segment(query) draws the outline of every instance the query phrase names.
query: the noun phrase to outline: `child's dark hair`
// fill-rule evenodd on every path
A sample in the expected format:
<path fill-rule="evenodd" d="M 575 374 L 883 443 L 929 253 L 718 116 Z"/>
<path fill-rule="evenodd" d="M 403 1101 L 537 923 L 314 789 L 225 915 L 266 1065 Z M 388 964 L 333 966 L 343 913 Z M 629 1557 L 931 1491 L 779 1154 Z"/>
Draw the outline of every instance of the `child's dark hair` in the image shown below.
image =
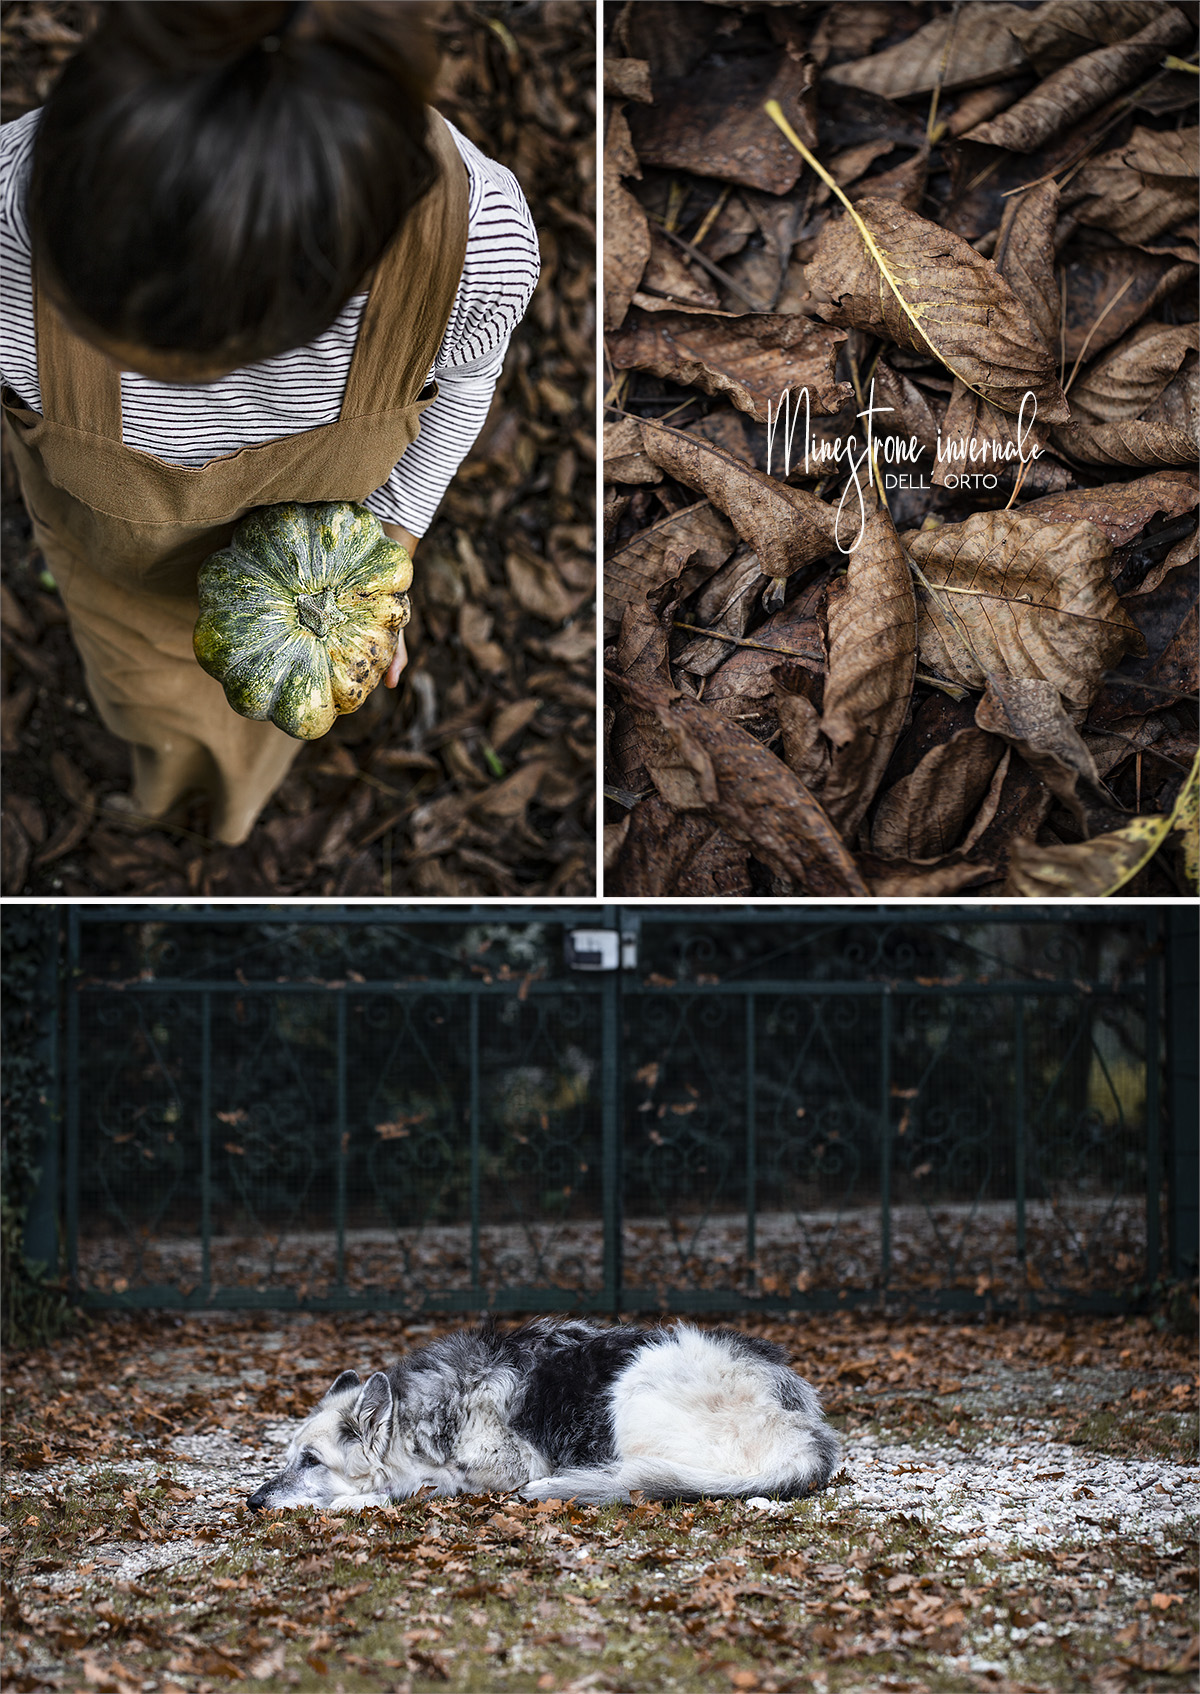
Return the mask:
<path fill-rule="evenodd" d="M 29 208 L 35 262 L 44 283 L 83 334 L 129 347 L 226 359 L 230 368 L 305 344 L 329 325 L 381 256 L 402 221 L 435 180 L 436 168 L 425 143 L 426 109 L 437 61 L 421 7 L 378 0 L 308 0 L 304 3 L 122 0 L 107 7 L 99 29 L 71 61 L 45 103 L 35 141 Z"/>

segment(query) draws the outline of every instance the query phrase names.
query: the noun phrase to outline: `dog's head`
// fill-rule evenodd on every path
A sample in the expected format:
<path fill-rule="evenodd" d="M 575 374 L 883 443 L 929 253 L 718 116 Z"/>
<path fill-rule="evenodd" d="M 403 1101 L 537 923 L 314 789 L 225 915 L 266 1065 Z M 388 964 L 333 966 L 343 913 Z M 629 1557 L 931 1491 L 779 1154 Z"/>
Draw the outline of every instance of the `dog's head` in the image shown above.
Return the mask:
<path fill-rule="evenodd" d="M 253 1511 L 306 1505 L 326 1507 L 341 1496 L 364 1497 L 374 1494 L 395 1492 L 400 1495 L 412 1491 L 393 1487 L 394 1464 L 385 1463 L 393 1411 L 393 1395 L 388 1376 L 377 1371 L 363 1384 L 355 1371 L 343 1371 L 290 1441 L 283 1470 L 248 1497 L 247 1503 Z"/>

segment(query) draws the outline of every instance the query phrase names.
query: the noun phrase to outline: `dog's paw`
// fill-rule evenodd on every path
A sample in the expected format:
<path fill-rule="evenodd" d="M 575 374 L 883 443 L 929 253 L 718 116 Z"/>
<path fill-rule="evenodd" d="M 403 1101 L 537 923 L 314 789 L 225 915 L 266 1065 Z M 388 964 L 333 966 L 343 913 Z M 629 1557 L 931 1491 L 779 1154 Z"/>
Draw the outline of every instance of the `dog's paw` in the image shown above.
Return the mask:
<path fill-rule="evenodd" d="M 388 1496 L 379 1494 L 356 1495 L 344 1494 L 333 1497 L 326 1510 L 340 1512 L 356 1512 L 388 1504 Z"/>
<path fill-rule="evenodd" d="M 527 1499 L 540 1501 L 553 1500 L 565 1500 L 572 1497 L 572 1491 L 554 1478 L 545 1478 L 525 1484 L 518 1491 L 521 1496 Z"/>

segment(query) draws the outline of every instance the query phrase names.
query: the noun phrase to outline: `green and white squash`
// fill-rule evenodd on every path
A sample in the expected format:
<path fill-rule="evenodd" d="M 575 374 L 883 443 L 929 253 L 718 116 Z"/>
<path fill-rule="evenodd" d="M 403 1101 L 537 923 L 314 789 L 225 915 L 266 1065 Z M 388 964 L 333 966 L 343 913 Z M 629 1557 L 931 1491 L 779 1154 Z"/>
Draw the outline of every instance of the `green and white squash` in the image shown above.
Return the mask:
<path fill-rule="evenodd" d="M 395 650 L 397 633 L 408 621 L 412 562 L 406 550 L 383 534 L 379 521 L 365 506 L 348 503 L 279 504 L 253 510 L 239 523 L 228 546 L 207 558 L 198 575 L 200 614 L 194 633 L 194 651 L 202 668 L 222 683 L 230 707 L 247 718 L 271 721 L 293 737 L 309 740 L 325 735 L 339 715 L 355 711 L 384 676 Z"/>

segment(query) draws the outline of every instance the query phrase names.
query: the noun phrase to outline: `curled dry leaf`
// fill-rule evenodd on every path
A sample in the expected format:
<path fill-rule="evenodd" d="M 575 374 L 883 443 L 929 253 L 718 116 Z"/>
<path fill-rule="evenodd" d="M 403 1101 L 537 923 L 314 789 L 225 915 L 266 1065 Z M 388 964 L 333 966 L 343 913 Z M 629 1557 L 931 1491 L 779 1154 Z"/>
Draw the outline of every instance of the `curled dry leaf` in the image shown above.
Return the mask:
<path fill-rule="evenodd" d="M 1089 367 L 1072 391 L 1072 407 L 1092 420 L 1109 421 L 1140 416 L 1152 402 L 1158 398 L 1181 367 L 1189 351 L 1200 352 L 1200 325 L 1194 323 L 1178 325 L 1143 323 L 1123 341 Z"/>
<path fill-rule="evenodd" d="M 996 0 L 975 0 L 926 24 L 905 40 L 869 58 L 830 67 L 824 73 L 828 80 L 866 89 L 893 99 L 930 91 L 939 85 L 947 90 L 1002 78 L 1027 68 L 1025 56 L 1013 30 L 1024 15 L 1022 8 Z"/>
<path fill-rule="evenodd" d="M 1041 422 L 1065 421 L 1070 414 L 1056 376 L 1056 362 L 1027 311 L 995 266 L 955 234 L 891 201 L 866 198 L 855 206 L 921 328 L 914 324 L 848 216 L 829 220 L 806 272 L 810 288 L 831 303 L 818 309 L 830 323 L 865 330 L 913 351 L 936 357 L 955 375 L 1004 412 L 1017 415 L 1027 390 L 1035 395 Z"/>
<path fill-rule="evenodd" d="M 765 573 L 781 580 L 835 548 L 836 510 L 807 491 L 796 489 L 745 465 L 708 442 L 648 420 L 640 426 L 647 457 L 677 479 L 701 491 L 728 516 L 742 539 L 753 548 Z"/>
<path fill-rule="evenodd" d="M 894 27 L 894 7 L 890 0 L 836 0 L 825 9 L 813 31 L 810 44 L 811 57 L 820 65 L 825 66 L 832 52 L 836 52 L 840 62 L 863 57 L 868 54 L 877 41 L 886 38 Z"/>
<path fill-rule="evenodd" d="M 1009 743 L 1075 817 L 1082 829 L 1088 826 L 1089 810 L 1096 811 L 1101 783 L 1095 762 L 1078 729 L 1065 712 L 1058 690 L 1052 683 L 1030 678 L 1017 679 L 993 677 L 976 710 L 977 727 Z M 1101 801 L 1100 808 L 1110 813 L 1115 809 Z"/>
<path fill-rule="evenodd" d="M 990 677 L 1039 678 L 1053 683 L 1071 706 L 1086 707 L 1095 696 L 1104 673 L 1127 649 L 1138 650 L 1143 638 L 1116 595 L 1108 570 L 1111 547 L 1101 530 L 1091 523 L 1045 524 L 1018 514 L 990 511 L 933 531 L 905 535 L 905 545 L 934 591 L 917 588 L 921 662 L 951 680 L 982 690 Z"/>
<path fill-rule="evenodd" d="M 692 267 L 656 225 L 652 226 L 650 258 L 632 302 L 643 310 L 658 311 L 679 310 L 713 312 L 721 308 L 720 297 L 698 268 Z"/>
<path fill-rule="evenodd" d="M 772 734 L 778 722 L 774 708 L 775 673 L 782 665 L 807 667 L 812 675 L 824 667 L 824 650 L 820 627 L 805 594 L 787 603 L 756 631 L 753 643 L 726 649 L 725 661 L 712 674 L 703 696 L 705 705 L 743 722 L 752 732 Z"/>
<path fill-rule="evenodd" d="M 1161 0 L 1049 0 L 1032 11 L 1022 10 L 1010 26 L 1030 62 L 1040 75 L 1047 76 L 1065 63 L 1098 47 L 1125 40 L 1150 23 L 1162 9 Z"/>
<path fill-rule="evenodd" d="M 808 388 L 813 413 L 832 416 L 853 396 L 850 384 L 835 381 L 834 370 L 844 334 L 803 316 L 787 314 L 753 314 L 737 318 L 703 314 L 659 313 L 648 319 L 635 314 L 609 342 L 609 357 L 617 369 L 637 368 L 713 395 L 727 395 L 734 405 L 760 422 L 766 422 L 768 402 L 775 407 L 785 389 Z"/>
<path fill-rule="evenodd" d="M 686 644 L 677 657 L 676 664 L 679 670 L 697 676 L 707 676 L 731 655 L 730 642 L 716 639 L 721 634 L 737 638 L 743 636 L 756 609 L 759 595 L 766 582 L 760 562 L 752 549 L 744 546 L 708 581 L 698 594 L 690 621 L 700 627 L 714 632 L 712 636 L 697 636 Z"/>
<path fill-rule="evenodd" d="M 917 864 L 935 862 L 956 849 L 986 795 L 1005 751 L 1003 741 L 977 727 L 968 727 L 956 732 L 949 740 L 930 749 L 912 772 L 895 783 L 884 795 L 872 820 L 871 848 L 884 859 L 906 860 Z"/>
<path fill-rule="evenodd" d="M 1031 152 L 1132 84 L 1145 71 L 1155 65 L 1172 48 L 1186 43 L 1194 30 L 1179 8 L 1164 5 L 1132 38 L 1114 45 L 1098 48 L 1052 74 L 1006 112 L 969 132 L 964 139 L 1025 153 Z"/>
<path fill-rule="evenodd" d="M 732 897 L 750 894 L 752 887 L 748 872 L 749 850 L 701 813 L 677 811 L 655 794 L 635 805 L 625 821 L 627 826 L 614 857 L 606 887 L 610 894 L 686 898 Z"/>
<path fill-rule="evenodd" d="M 1057 336 L 1062 302 L 1055 267 L 1054 235 L 1058 214 L 1059 190 L 1052 180 L 1008 201 L 998 233 L 993 262 L 1029 315 L 1045 348 L 1052 348 Z M 995 466 L 1006 479 L 1014 479 L 1022 470 L 1021 450 L 1028 459 L 1031 447 L 1045 448 L 1049 431 L 1041 422 L 1020 433 L 1014 420 L 956 379 L 942 427 L 946 455 L 934 463 L 932 484 L 945 487 L 947 480 L 975 462 L 970 455 L 973 443 L 980 465 Z M 1031 474 L 1040 480 L 1053 467 L 1035 460 L 1025 475 L 1026 487 Z M 1018 448 L 1017 456 L 1005 459 L 993 449 Z"/>
<path fill-rule="evenodd" d="M 1004 895 L 1041 899 L 1060 899 L 1065 896 L 1084 898 L 1108 897 L 1120 891 L 1149 861 L 1171 834 L 1171 818 L 1166 816 L 1140 816 L 1121 828 L 1080 843 L 1045 845 L 1018 839 L 1011 852 Z"/>
<path fill-rule="evenodd" d="M 815 145 L 816 135 L 812 92 L 816 67 L 806 59 L 776 54 L 729 60 L 670 82 L 656 78 L 654 108 L 631 114 L 634 137 L 640 158 L 648 165 L 717 177 L 781 196 L 795 187 L 802 167 L 795 154 L 761 114 L 764 102 L 777 98 L 799 133 Z"/>
<path fill-rule="evenodd" d="M 647 595 L 681 575 L 689 564 L 693 570 L 692 589 L 715 572 L 725 561 L 736 546 L 737 535 L 724 516 L 705 501 L 668 516 L 635 536 L 610 556 L 605 569 L 604 613 L 607 630 L 617 628 L 627 605 L 644 603 Z"/>
<path fill-rule="evenodd" d="M 1106 423 L 1091 424 L 1084 421 L 1053 431 L 1053 440 L 1056 447 L 1073 459 L 1088 465 L 1103 467 L 1133 467 L 1142 466 L 1185 467 L 1197 463 L 1197 445 L 1194 427 L 1182 428 L 1174 423 L 1135 418 Z"/>
<path fill-rule="evenodd" d="M 648 457 L 643 449 L 639 422 L 634 418 L 621 418 L 603 425 L 603 462 L 606 481 L 630 484 L 655 484 L 662 482 L 662 472 Z"/>
<path fill-rule="evenodd" d="M 649 64 L 647 60 L 627 58 L 605 58 L 603 62 L 604 94 L 645 103 L 653 103 Z"/>
<path fill-rule="evenodd" d="M 1197 148 L 1200 130 L 1194 129 L 1165 133 L 1136 127 L 1129 142 L 1089 162 L 1073 181 L 1065 201 L 1081 223 L 1107 232 L 1123 242 L 1149 242 L 1183 220 L 1196 218 Z"/>
<path fill-rule="evenodd" d="M 1093 358 L 1124 337 L 1131 328 L 1163 302 L 1183 283 L 1196 277 L 1195 266 L 1175 258 L 1128 247 L 1102 248 L 1090 246 L 1077 248 L 1077 255 L 1066 266 L 1063 286 L 1065 315 L 1064 351 L 1067 371 L 1085 351 Z"/>
<path fill-rule="evenodd" d="M 780 729 L 784 762 L 800 781 L 814 793 L 818 793 L 828 773 L 831 746 L 821 733 L 819 710 L 805 694 L 791 692 L 783 686 L 782 677 L 786 672 L 786 667 L 780 667 L 775 673 L 775 709 Z"/>
<path fill-rule="evenodd" d="M 867 518 L 860 543 L 851 553 L 843 589 L 830 597 L 828 616 L 829 657 L 821 729 L 832 748 L 830 767 L 821 792 L 826 812 L 851 840 L 874 796 L 906 718 L 916 667 L 917 641 L 916 607 L 911 574 L 889 514 L 881 509 Z"/>
<path fill-rule="evenodd" d="M 757 859 L 806 895 L 865 896 L 868 892 L 851 856 L 821 806 L 791 772 L 748 733 L 697 702 L 659 685 L 612 676 L 613 684 L 633 706 L 652 716 L 672 743 L 672 760 L 649 768 L 659 794 L 677 809 L 703 812 L 731 836 L 747 845 Z"/>
<path fill-rule="evenodd" d="M 1165 470 L 1125 483 L 1113 483 L 1091 489 L 1078 489 L 1046 496 L 1022 505 L 1019 515 L 1052 525 L 1087 519 L 1102 529 L 1115 549 L 1133 540 L 1158 513 L 1174 518 L 1195 509 L 1200 500 L 1200 475 L 1193 471 Z"/>
<path fill-rule="evenodd" d="M 623 111 L 616 107 L 610 115 L 604 155 L 604 319 L 606 328 L 615 329 L 623 322 L 650 255 L 649 225 L 642 207 L 621 181 L 623 175 L 641 175 Z"/>

